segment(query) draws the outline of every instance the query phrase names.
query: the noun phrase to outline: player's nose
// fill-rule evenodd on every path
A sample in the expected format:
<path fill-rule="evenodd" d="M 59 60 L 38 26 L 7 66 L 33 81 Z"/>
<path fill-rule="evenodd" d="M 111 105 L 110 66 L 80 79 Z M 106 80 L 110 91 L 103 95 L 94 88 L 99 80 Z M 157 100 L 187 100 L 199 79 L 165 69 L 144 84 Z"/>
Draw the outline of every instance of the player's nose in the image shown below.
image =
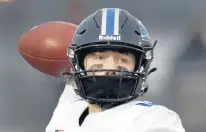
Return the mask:
<path fill-rule="evenodd" d="M 112 71 L 107 71 L 106 70 L 105 75 L 115 76 L 113 75 L 118 75 L 118 72 Z"/>
<path fill-rule="evenodd" d="M 106 61 L 104 65 L 105 65 L 104 68 L 105 69 L 110 69 L 104 73 L 106 74 L 104 75 L 118 75 L 118 72 L 114 71 L 111 71 L 112 70 L 117 70 L 117 65 L 115 61 L 115 58 L 113 57 L 109 57 L 107 61 Z M 110 70 L 110 71 L 109 71 L 109 70 Z"/>

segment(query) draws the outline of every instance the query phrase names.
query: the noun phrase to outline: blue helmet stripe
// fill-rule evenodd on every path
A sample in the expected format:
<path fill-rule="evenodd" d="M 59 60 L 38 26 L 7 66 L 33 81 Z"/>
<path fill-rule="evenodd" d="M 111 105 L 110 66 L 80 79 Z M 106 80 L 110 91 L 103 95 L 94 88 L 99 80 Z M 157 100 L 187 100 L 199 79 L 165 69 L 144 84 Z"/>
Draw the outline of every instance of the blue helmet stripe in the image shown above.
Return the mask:
<path fill-rule="evenodd" d="M 114 19 L 115 21 L 115 8 L 109 8 L 107 9 L 106 20 L 106 35 L 110 35 L 108 36 L 113 35 L 114 35 L 114 25 L 115 27 L 114 23 L 115 25 Z"/>

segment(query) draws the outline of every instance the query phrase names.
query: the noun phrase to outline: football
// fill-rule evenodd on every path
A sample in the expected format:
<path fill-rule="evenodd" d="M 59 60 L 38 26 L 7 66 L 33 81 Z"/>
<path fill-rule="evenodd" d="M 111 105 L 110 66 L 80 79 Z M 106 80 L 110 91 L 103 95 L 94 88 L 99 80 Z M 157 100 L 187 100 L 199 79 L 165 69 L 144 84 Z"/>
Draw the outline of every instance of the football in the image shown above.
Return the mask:
<path fill-rule="evenodd" d="M 67 54 L 67 49 L 71 44 L 74 33 L 77 27 L 77 25 L 67 22 L 55 21 L 53 22 L 49 22 L 41 24 L 33 28 L 21 36 L 18 43 L 18 50 L 22 57 L 33 67 L 43 73 L 54 76 L 61 76 L 62 71 L 63 72 L 69 72 L 71 67 L 71 63 L 69 61 L 66 52 Z"/>

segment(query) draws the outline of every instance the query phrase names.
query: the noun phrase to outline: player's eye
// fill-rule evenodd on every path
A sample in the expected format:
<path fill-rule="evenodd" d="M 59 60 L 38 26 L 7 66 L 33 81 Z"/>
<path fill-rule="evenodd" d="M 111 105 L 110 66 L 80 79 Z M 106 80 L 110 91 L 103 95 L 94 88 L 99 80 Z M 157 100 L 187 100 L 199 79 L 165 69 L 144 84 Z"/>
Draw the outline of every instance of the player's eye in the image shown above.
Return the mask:
<path fill-rule="evenodd" d="M 119 58 L 118 62 L 119 60 L 119 63 L 128 63 L 128 59 L 123 58 Z"/>
<path fill-rule="evenodd" d="M 100 55 L 96 55 L 95 58 L 96 59 L 101 60 L 105 59 L 105 56 Z"/>

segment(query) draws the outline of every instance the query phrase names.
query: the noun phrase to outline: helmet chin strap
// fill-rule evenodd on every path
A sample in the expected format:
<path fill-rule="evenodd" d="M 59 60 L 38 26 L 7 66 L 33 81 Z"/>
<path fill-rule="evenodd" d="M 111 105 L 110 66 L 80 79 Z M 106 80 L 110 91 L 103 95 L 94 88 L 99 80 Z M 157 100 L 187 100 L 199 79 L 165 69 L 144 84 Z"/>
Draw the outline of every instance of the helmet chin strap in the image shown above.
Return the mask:
<path fill-rule="evenodd" d="M 154 72 L 157 71 L 157 68 L 156 67 L 152 68 L 150 71 L 149 69 L 148 75 L 149 75 Z"/>

